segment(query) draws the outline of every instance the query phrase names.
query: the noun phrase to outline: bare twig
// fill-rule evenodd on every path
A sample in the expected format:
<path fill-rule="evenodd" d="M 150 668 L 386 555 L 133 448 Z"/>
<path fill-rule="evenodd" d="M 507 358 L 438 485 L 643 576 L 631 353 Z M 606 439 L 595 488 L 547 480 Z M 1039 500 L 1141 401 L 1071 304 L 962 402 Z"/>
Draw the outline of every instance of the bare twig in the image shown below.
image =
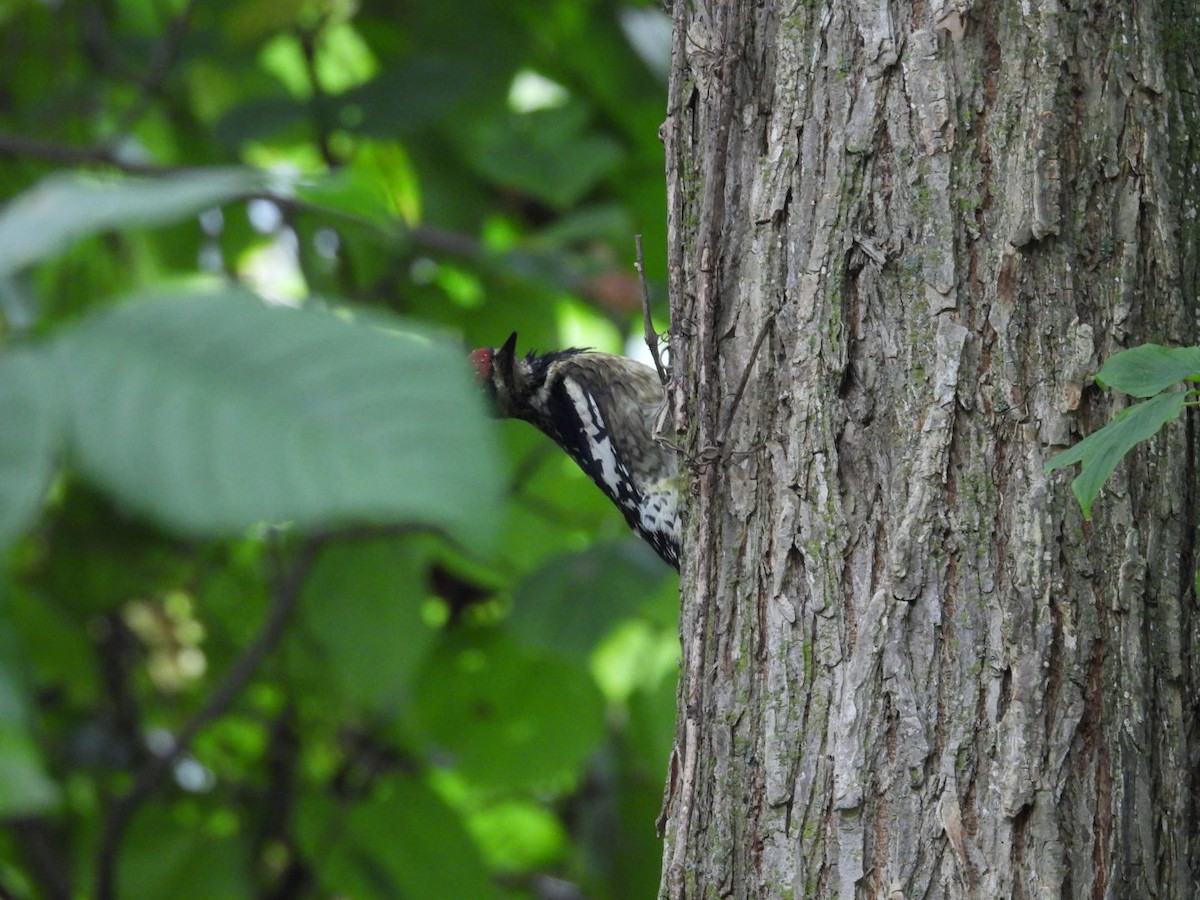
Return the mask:
<path fill-rule="evenodd" d="M 658 336 L 653 324 L 650 308 L 649 294 L 645 270 L 642 237 L 641 233 L 634 236 L 636 256 L 635 263 L 640 285 L 645 341 L 652 357 L 661 383 L 666 387 L 668 383 L 668 377 L 660 356 Z"/>
<path fill-rule="evenodd" d="M 270 608 L 259 633 L 232 666 L 206 703 L 178 731 L 168 752 L 153 757 L 141 768 L 128 792 L 116 800 L 107 815 L 96 859 L 96 897 L 100 900 L 114 900 L 116 864 L 124 834 L 140 806 L 152 796 L 201 730 L 224 714 L 246 687 L 258 666 L 274 648 L 282 637 L 303 585 L 319 550 L 329 538 L 320 536 L 308 538 L 302 543 L 290 565 L 276 583 Z"/>
<path fill-rule="evenodd" d="M 731 401 L 730 407 L 718 437 L 717 446 L 723 449 L 735 415 L 747 385 L 758 354 L 765 337 L 775 318 L 777 311 L 772 311 L 763 322 L 750 352 L 749 357 Z"/>

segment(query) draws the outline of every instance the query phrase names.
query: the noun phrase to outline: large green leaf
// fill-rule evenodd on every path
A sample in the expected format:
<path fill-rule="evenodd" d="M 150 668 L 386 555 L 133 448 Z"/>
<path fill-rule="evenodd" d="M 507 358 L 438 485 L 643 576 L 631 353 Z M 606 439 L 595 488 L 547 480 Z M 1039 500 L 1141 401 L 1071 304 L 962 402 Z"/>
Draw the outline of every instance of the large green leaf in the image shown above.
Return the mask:
<path fill-rule="evenodd" d="M 603 738 L 603 701 L 586 667 L 532 652 L 501 636 L 474 644 L 462 633 L 451 633 L 431 654 L 415 682 L 416 722 L 436 751 L 458 766 L 463 775 L 478 785 L 505 788 L 542 788 L 560 786 L 576 778 Z"/>
<path fill-rule="evenodd" d="M 7 423 L 7 427 L 0 427 L 0 551 L 26 528 L 38 513 L 55 464 L 61 438 L 61 405 L 55 368 L 48 355 L 19 349 L 0 355 L 0 423 Z"/>
<path fill-rule="evenodd" d="M 402 323 L 373 316 L 370 324 L 323 313 L 267 307 L 248 295 L 232 290 L 204 295 L 183 294 L 127 304 L 90 318 L 64 337 L 59 345 L 68 391 L 71 460 L 83 474 L 122 503 L 170 529 L 187 535 L 222 536 L 239 533 L 258 522 L 292 522 L 304 528 L 360 522 L 414 522 L 451 531 L 471 547 L 488 536 L 499 496 L 498 474 L 490 449 L 488 424 L 463 357 L 453 348 L 402 329 Z"/>
<path fill-rule="evenodd" d="M 339 696 L 383 715 L 395 714 L 409 687 L 408 682 L 425 650 L 437 633 L 423 620 L 422 603 L 426 595 L 425 572 L 426 554 L 413 540 L 385 539 L 340 544 L 325 548 L 305 583 L 300 642 L 310 652 L 300 655 L 306 666 L 314 666 L 321 675 L 323 695 L 331 685 Z"/>
<path fill-rule="evenodd" d="M 1137 397 L 1149 397 L 1185 379 L 1200 376 L 1200 347 L 1169 348 L 1154 344 L 1145 344 L 1121 352 L 1108 359 L 1096 377 L 1099 383 Z"/>
<path fill-rule="evenodd" d="M 73 242 L 89 234 L 113 229 L 170 222 L 266 188 L 266 174 L 243 167 L 193 170 L 156 178 L 114 178 L 74 172 L 61 172 L 46 177 L 0 210 L 0 278 L 64 250 Z"/>
<path fill-rule="evenodd" d="M 642 541 L 630 540 L 600 544 L 580 553 L 560 557 L 543 566 L 515 589 L 515 600 L 510 626 L 522 642 L 533 644 L 551 652 L 569 655 L 583 660 L 618 622 L 637 613 L 648 599 L 655 596 L 663 580 L 674 575 Z"/>
<path fill-rule="evenodd" d="M 1108 424 L 1067 450 L 1050 459 L 1044 468 L 1047 473 L 1077 463 L 1082 463 L 1081 472 L 1072 482 L 1072 488 L 1079 502 L 1085 518 L 1090 518 L 1092 504 L 1103 485 L 1117 465 L 1134 446 L 1154 436 L 1166 423 L 1179 417 L 1188 394 L 1181 392 L 1170 392 L 1124 409 Z"/>

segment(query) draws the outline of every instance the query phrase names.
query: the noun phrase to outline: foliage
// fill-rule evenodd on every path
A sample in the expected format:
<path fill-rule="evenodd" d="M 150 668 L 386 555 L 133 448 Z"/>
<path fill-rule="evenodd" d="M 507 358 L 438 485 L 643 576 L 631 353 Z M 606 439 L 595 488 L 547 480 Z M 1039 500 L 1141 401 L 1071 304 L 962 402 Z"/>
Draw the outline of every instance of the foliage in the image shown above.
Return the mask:
<path fill-rule="evenodd" d="M 1102 487 L 1117 465 L 1135 446 L 1152 438 L 1166 423 L 1177 420 L 1188 402 L 1194 402 L 1198 393 L 1197 389 L 1175 390 L 1179 383 L 1200 381 L 1200 347 L 1170 348 L 1148 343 L 1116 354 L 1107 361 L 1095 378 L 1101 387 L 1110 387 L 1134 397 L 1149 398 L 1122 409 L 1112 421 L 1067 450 L 1055 455 L 1046 465 L 1047 473 L 1081 462 L 1081 472 L 1072 482 L 1072 488 L 1086 518 L 1090 519 L 1092 506 Z"/>
<path fill-rule="evenodd" d="M 662 157 L 656 131 L 665 107 L 665 14 L 637 0 L 523 0 L 502 4 L 375 0 L 122 0 L 49 4 L 17 0 L 0 14 L 0 480 L 0 893 L 7 897 L 529 897 L 550 888 L 596 898 L 646 896 L 656 888 L 661 849 L 653 831 L 673 729 L 676 580 L 581 474 L 530 427 L 488 420 L 464 353 L 519 330 L 524 346 L 590 345 L 615 351 L 641 327 L 632 235 L 644 232 L 649 274 L 665 270 Z"/>

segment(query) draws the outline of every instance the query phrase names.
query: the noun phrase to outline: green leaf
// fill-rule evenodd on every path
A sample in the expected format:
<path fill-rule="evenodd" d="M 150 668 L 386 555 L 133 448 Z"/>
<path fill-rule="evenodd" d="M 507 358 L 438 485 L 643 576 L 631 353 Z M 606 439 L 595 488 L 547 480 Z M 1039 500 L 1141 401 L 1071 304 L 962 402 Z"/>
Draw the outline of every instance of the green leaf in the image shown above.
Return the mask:
<path fill-rule="evenodd" d="M 107 230 L 171 222 L 266 188 L 266 174 L 247 168 L 199 169 L 156 178 L 116 178 L 69 172 L 49 175 L 0 210 L 0 279 L 39 260 L 58 254 L 82 237 Z"/>
<path fill-rule="evenodd" d="M 423 781 L 406 773 L 383 778 L 370 799 L 345 812 L 327 794 L 302 799 L 298 816 L 299 838 L 305 857 L 317 863 L 323 895 L 352 897 L 465 898 L 490 898 L 502 896 L 481 864 L 479 856 L 457 815 Z"/>
<path fill-rule="evenodd" d="M 586 668 L 529 652 L 502 636 L 472 645 L 462 633 L 449 634 L 429 657 L 414 685 L 418 724 L 432 743 L 434 752 L 447 755 L 466 777 L 481 786 L 546 788 L 575 778 L 603 738 L 603 702 Z"/>
<path fill-rule="evenodd" d="M 579 103 L 567 106 L 485 119 L 477 127 L 465 150 L 473 164 L 482 174 L 501 185 L 527 193 L 556 208 L 566 208 L 576 203 L 619 165 L 625 152 L 612 136 L 588 128 L 588 110 Z"/>
<path fill-rule="evenodd" d="M 204 900 L 217 897 L 244 897 L 254 895 L 248 878 L 251 871 L 249 846 L 236 834 L 237 820 L 233 813 L 213 815 L 208 822 L 195 822 L 195 804 L 183 803 L 174 809 L 155 804 L 147 806 L 136 817 L 119 859 L 117 897 L 169 897 L 175 900 Z"/>
<path fill-rule="evenodd" d="M 1200 376 L 1200 347 L 1169 348 L 1154 344 L 1145 344 L 1118 353 L 1107 360 L 1096 377 L 1098 383 L 1137 397 L 1149 397 L 1185 379 Z"/>
<path fill-rule="evenodd" d="M 515 589 L 515 600 L 510 627 L 519 640 L 555 653 L 571 655 L 582 661 L 618 622 L 638 612 L 647 599 L 655 596 L 663 580 L 674 575 L 643 542 L 635 539 L 597 545 L 585 551 L 552 560 Z"/>
<path fill-rule="evenodd" d="M 268 307 L 242 292 L 229 290 L 205 295 L 182 294 L 127 304 L 90 318 L 63 337 L 59 346 L 69 393 L 69 445 L 73 462 L 84 476 L 135 511 L 178 533 L 199 536 L 233 536 L 260 522 L 290 522 L 303 528 L 361 522 L 412 522 L 448 530 L 473 547 L 488 539 L 499 497 L 499 480 L 481 400 L 458 350 L 407 331 L 399 321 L 372 316 L 372 325 L 322 313 Z"/>
<path fill-rule="evenodd" d="M 478 842 L 487 860 L 493 867 L 505 871 L 526 871 L 547 868 L 563 859 L 567 855 L 570 839 L 560 818 L 544 806 L 529 798 L 506 798 L 483 802 L 472 802 L 469 807 L 468 827 Z"/>
<path fill-rule="evenodd" d="M 1072 481 L 1072 488 L 1080 504 L 1084 517 L 1090 519 L 1092 503 L 1116 466 L 1134 446 L 1154 436 L 1166 423 L 1179 417 L 1187 396 L 1185 392 L 1172 392 L 1161 395 L 1126 408 L 1115 416 L 1113 421 L 1067 450 L 1054 456 L 1045 464 L 1045 471 L 1049 473 L 1078 462 L 1082 463 L 1081 473 Z"/>
<path fill-rule="evenodd" d="M 3 586 L 0 586 L 0 818 L 27 815 L 48 810 L 57 804 L 59 798 L 57 785 L 47 775 L 41 755 L 31 729 L 32 705 L 27 682 L 18 666 L 17 640 L 9 623 L 9 609 Z"/>
<path fill-rule="evenodd" d="M 27 815 L 52 808 L 58 801 L 58 788 L 47 775 L 39 750 L 31 732 L 29 718 L 18 694 L 10 667 L 6 663 L 0 666 L 0 818 Z"/>
<path fill-rule="evenodd" d="M 399 232 L 400 221 L 396 210 L 380 183 L 372 180 L 359 170 L 343 168 L 296 185 L 297 198 L 327 211 L 356 219 L 376 227 Z"/>
<path fill-rule="evenodd" d="M 425 571 L 427 552 L 407 539 L 383 539 L 333 545 L 325 549 L 305 582 L 301 641 L 319 657 L 320 669 L 343 697 L 374 711 L 392 715 L 408 691 L 410 678 L 437 632 L 423 621 L 422 606 L 426 594 Z"/>
<path fill-rule="evenodd" d="M 48 355 L 26 350 L 15 350 L 0 355 L 0 422 L 9 423 L 11 427 L 0 427 L 0 550 L 4 549 L 29 526 L 39 513 L 46 490 L 57 463 L 57 456 L 62 439 L 62 404 L 53 360 Z"/>

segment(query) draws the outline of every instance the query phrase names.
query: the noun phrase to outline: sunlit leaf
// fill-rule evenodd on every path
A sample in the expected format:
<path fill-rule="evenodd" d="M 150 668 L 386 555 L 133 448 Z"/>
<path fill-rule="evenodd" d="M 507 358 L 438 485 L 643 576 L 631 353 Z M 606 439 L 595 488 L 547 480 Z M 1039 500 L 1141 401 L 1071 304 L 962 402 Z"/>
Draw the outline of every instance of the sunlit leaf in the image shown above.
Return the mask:
<path fill-rule="evenodd" d="M 318 874 L 325 895 L 351 897 L 475 898 L 482 900 L 502 896 L 487 874 L 460 820 L 430 788 L 413 775 L 399 774 L 381 780 L 369 801 L 339 806 L 333 798 L 322 796 L 305 798 L 299 808 L 299 837 L 307 857 L 321 862 Z"/>
<path fill-rule="evenodd" d="M 1045 466 L 1046 473 L 1077 463 L 1082 463 L 1081 473 L 1072 481 L 1072 489 L 1079 502 L 1085 518 L 1090 518 L 1092 504 L 1102 487 L 1117 465 L 1132 448 L 1155 435 L 1167 423 L 1179 417 L 1187 395 L 1182 392 L 1170 392 L 1123 409 L 1111 422 L 1067 450 L 1050 459 Z"/>
<path fill-rule="evenodd" d="M 562 823 L 550 810 L 532 801 L 513 799 L 478 805 L 470 811 L 468 826 L 479 842 L 489 862 L 501 870 L 516 871 L 548 866 L 563 856 L 570 842 Z"/>
<path fill-rule="evenodd" d="M 1101 385 L 1113 388 L 1136 397 L 1149 397 L 1184 379 L 1200 375 L 1200 347 L 1169 348 L 1154 344 L 1145 344 L 1118 353 L 1107 360 L 1095 378 Z"/>
<path fill-rule="evenodd" d="M 291 522 L 303 527 L 360 522 L 416 522 L 450 531 L 474 547 L 487 538 L 498 498 L 498 480 L 480 397 L 457 350 L 415 334 L 347 320 L 328 314 L 266 307 L 252 297 L 229 291 L 203 295 L 161 296 L 93 316 L 63 338 L 59 347 L 69 391 L 71 457 L 79 471 L 122 503 L 170 529 L 189 535 L 232 536 L 259 522 Z"/>
<path fill-rule="evenodd" d="M 84 236 L 113 229 L 167 223 L 266 188 L 265 173 L 246 168 L 197 169 L 155 178 L 134 177 L 114 178 L 76 172 L 61 172 L 46 177 L 0 210 L 0 277 L 59 253 Z"/>
<path fill-rule="evenodd" d="M 53 472 L 62 435 L 62 407 L 55 367 L 49 355 L 20 349 L 0 355 L 0 423 L 8 423 L 0 428 L 0 551 L 23 532 L 38 514 L 48 483 Z"/>

